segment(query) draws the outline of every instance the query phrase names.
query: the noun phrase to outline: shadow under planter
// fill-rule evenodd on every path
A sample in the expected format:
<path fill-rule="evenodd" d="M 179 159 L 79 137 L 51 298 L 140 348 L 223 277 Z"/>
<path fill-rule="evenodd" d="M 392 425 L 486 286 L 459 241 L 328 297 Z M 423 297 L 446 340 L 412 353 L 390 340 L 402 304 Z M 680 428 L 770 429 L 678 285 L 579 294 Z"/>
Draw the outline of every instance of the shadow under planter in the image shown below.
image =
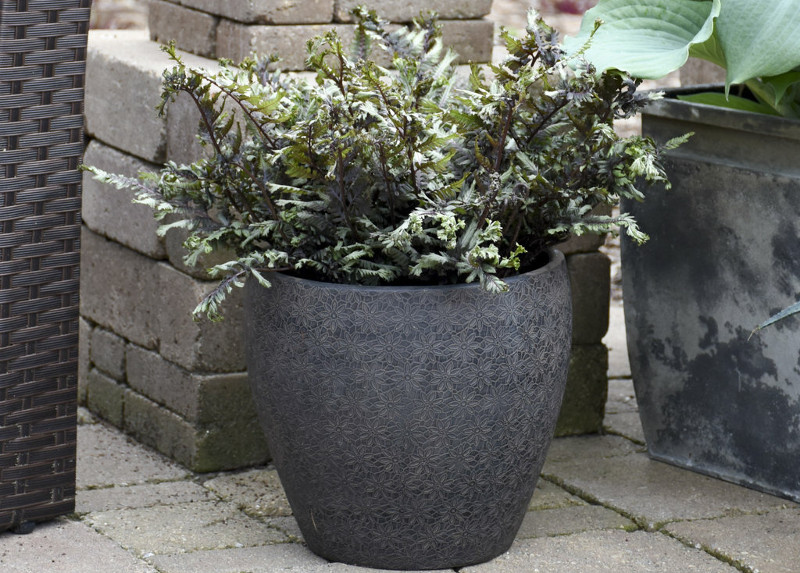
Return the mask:
<path fill-rule="evenodd" d="M 689 142 L 670 154 L 666 163 L 673 190 L 653 189 L 643 203 L 623 205 L 652 239 L 642 247 L 623 242 L 623 289 L 630 362 L 645 435 L 651 457 L 795 500 L 800 500 L 800 319 L 791 319 L 751 336 L 752 329 L 773 313 L 798 299 L 800 280 L 800 122 L 746 112 L 729 110 L 667 98 L 649 107 L 643 118 L 643 133 L 661 141 L 692 131 L 696 133 Z"/>
<path fill-rule="evenodd" d="M 279 275 L 270 279 L 274 286 L 267 290 L 251 280 L 247 286 L 248 370 L 258 410 L 285 491 L 308 547 L 327 559 L 365 566 L 395 569 L 434 569 L 461 566 L 487 561 L 508 550 L 520 526 L 550 444 L 565 387 L 570 350 L 571 312 L 568 276 L 563 255 L 552 250 L 550 263 L 538 270 L 508 280 L 510 291 L 492 296 L 476 284 L 435 287 L 364 287 L 313 282 Z"/>

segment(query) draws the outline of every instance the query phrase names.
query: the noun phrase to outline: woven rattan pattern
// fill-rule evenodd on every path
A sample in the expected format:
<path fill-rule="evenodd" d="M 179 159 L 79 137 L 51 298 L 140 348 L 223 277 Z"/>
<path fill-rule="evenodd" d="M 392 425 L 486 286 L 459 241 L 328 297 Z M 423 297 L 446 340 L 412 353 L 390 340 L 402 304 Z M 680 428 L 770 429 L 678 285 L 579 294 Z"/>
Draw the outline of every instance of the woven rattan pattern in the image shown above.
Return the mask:
<path fill-rule="evenodd" d="M 69 513 L 74 508 L 77 381 L 80 211 L 80 163 L 83 155 L 82 112 L 87 33 L 91 0 L 0 0 L 0 530 Z"/>

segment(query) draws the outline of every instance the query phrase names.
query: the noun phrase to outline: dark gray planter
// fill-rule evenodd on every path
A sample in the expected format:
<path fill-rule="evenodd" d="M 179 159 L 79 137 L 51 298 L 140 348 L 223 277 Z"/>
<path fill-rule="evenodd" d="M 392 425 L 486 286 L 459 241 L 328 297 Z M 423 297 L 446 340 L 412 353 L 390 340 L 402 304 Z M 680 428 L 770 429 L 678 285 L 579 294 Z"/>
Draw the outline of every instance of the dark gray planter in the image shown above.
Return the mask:
<path fill-rule="evenodd" d="M 643 132 L 660 141 L 694 130 L 691 141 L 670 154 L 666 164 L 673 190 L 652 189 L 643 203 L 622 205 L 633 214 L 652 239 L 642 247 L 623 242 L 623 291 L 630 362 L 646 441 L 651 457 L 800 501 L 800 320 L 794 318 L 749 337 L 755 326 L 800 296 L 800 122 L 666 99 L 649 107 L 643 118 Z"/>
<path fill-rule="evenodd" d="M 552 437 L 565 386 L 570 348 L 571 317 L 569 283 L 563 255 L 553 250 L 548 266 L 509 280 L 510 292 L 492 296 L 475 285 L 435 287 L 366 287 L 326 284 L 282 276 L 271 278 L 273 288 L 264 289 L 251 280 L 247 288 L 248 369 L 257 407 L 285 491 L 309 549 L 330 560 L 388 569 L 431 569 L 455 567 L 486 561 L 508 550 L 521 524 Z"/>

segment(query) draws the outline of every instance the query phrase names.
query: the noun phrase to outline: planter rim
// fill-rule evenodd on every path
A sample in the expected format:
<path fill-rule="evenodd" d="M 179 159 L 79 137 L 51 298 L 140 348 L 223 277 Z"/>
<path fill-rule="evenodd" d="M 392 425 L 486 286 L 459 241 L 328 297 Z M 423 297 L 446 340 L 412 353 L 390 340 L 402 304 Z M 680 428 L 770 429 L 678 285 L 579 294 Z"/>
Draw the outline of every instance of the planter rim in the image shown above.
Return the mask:
<path fill-rule="evenodd" d="M 710 105 L 679 100 L 677 96 L 713 91 L 722 91 L 725 87 L 721 84 L 704 84 L 659 90 L 664 93 L 664 98 L 652 102 L 642 111 L 643 115 L 676 119 L 742 131 L 800 140 L 800 120 Z"/>
<path fill-rule="evenodd" d="M 404 292 L 411 292 L 425 290 L 439 290 L 473 288 L 478 287 L 478 282 L 441 285 L 385 285 L 381 286 L 337 283 L 300 278 L 283 273 L 274 273 L 280 276 L 280 280 L 300 284 L 313 285 L 317 288 L 328 288 L 340 290 L 346 290 L 353 289 L 362 292 L 376 291 L 381 293 Z M 513 275 L 502 280 L 509 284 L 540 274 L 549 273 L 566 259 L 562 253 L 553 247 L 546 250 L 549 257 L 547 264 L 525 273 Z M 267 281 L 272 277 L 267 276 Z"/>

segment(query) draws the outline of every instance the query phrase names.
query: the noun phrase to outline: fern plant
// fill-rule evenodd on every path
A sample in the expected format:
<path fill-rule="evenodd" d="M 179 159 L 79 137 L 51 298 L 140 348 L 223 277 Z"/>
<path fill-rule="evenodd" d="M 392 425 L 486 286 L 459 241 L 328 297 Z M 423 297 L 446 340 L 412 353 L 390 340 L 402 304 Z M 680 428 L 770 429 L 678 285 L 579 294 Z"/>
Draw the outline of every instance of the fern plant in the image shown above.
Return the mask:
<path fill-rule="evenodd" d="M 524 38 L 503 34 L 510 55 L 502 64 L 483 69 L 473 65 L 468 81 L 459 86 L 454 54 L 443 49 L 439 29 L 432 14 L 419 17 L 412 27 L 390 32 L 375 13 L 359 7 L 355 43 L 348 50 L 334 30 L 309 41 L 307 65 L 315 74 L 314 81 L 271 70 L 277 58 L 249 59 L 236 66 L 224 60 L 217 74 L 186 68 L 173 46 L 164 47 L 176 65 L 164 74 L 161 113 L 178 93 L 189 94 L 200 112 L 200 138 L 208 153 L 190 165 L 167 164 L 160 173 L 144 173 L 136 180 L 90 168 L 100 180 L 135 191 L 138 202 L 150 205 L 159 219 L 171 216 L 160 232 L 179 227 L 188 231 L 186 263 L 193 266 L 201 255 L 222 248 L 235 252 L 235 257 L 208 270 L 222 281 L 198 306 L 195 312 L 219 319 L 219 304 L 230 290 L 250 277 L 269 287 L 267 271 L 281 271 L 328 282 L 367 284 L 442 284 L 477 281 L 488 291 L 504 291 L 504 277 L 536 267 L 546 249 L 574 233 L 614 231 L 622 225 L 635 240 L 646 239 L 627 214 L 614 218 L 591 214 L 596 205 L 615 204 L 620 197 L 642 198 L 636 180 L 665 180 L 656 145 L 643 137 L 620 138 L 613 130 L 613 120 L 630 116 L 655 96 L 636 93 L 637 82 L 619 72 L 596 74 L 576 56 L 566 57 L 553 30 L 532 12 Z M 369 58 L 376 49 L 389 54 L 391 70 Z"/>

